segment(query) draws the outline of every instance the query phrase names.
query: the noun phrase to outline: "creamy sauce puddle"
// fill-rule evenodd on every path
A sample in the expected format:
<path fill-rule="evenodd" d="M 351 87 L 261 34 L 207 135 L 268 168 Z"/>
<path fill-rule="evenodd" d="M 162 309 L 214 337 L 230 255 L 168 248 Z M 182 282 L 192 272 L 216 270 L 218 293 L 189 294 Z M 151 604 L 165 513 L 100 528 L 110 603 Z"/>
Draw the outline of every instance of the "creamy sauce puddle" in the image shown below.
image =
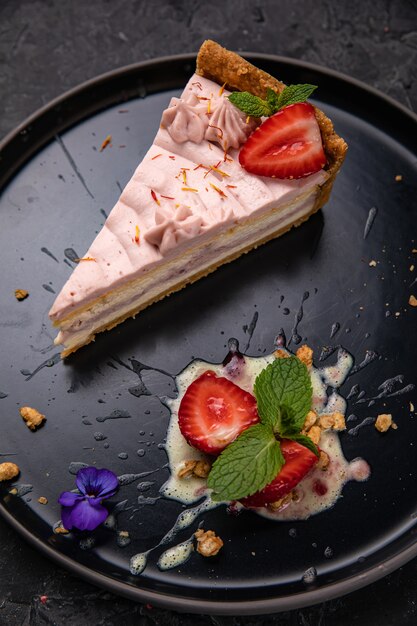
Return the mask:
<path fill-rule="evenodd" d="M 212 501 L 206 487 L 206 479 L 197 478 L 179 479 L 177 475 L 185 460 L 206 460 L 206 455 L 188 445 L 181 433 L 178 424 L 178 411 L 181 400 L 187 388 L 196 378 L 209 369 L 227 378 L 252 394 L 256 376 L 275 358 L 273 354 L 260 357 L 242 356 L 238 351 L 237 341 L 230 340 L 231 351 L 222 364 L 214 364 L 196 359 L 176 377 L 178 397 L 166 400 L 171 413 L 167 434 L 166 449 L 171 476 L 161 488 L 161 495 L 187 505 L 197 505 L 181 512 L 171 530 L 154 546 L 147 551 L 133 556 L 130 562 L 130 570 L 133 575 L 139 575 L 146 566 L 149 554 L 158 547 L 171 542 L 178 532 L 192 525 L 199 515 L 222 504 Z M 299 499 L 274 512 L 266 508 L 250 509 L 255 513 L 276 521 L 303 520 L 313 515 L 332 507 L 340 496 L 343 486 L 350 480 L 363 481 L 369 479 L 370 469 L 365 460 L 359 458 L 349 462 L 344 458 L 337 432 L 328 430 L 321 433 L 320 446 L 331 458 L 327 472 L 315 468 L 296 488 Z M 339 389 L 352 370 L 353 357 L 341 347 L 338 351 L 336 364 L 320 368 L 311 367 L 310 374 L 313 390 L 312 408 L 320 415 L 337 411 L 346 414 L 346 400 L 339 394 Z M 193 550 L 193 535 L 189 539 L 169 548 L 160 556 L 157 564 L 161 571 L 177 567 L 187 561 Z"/>

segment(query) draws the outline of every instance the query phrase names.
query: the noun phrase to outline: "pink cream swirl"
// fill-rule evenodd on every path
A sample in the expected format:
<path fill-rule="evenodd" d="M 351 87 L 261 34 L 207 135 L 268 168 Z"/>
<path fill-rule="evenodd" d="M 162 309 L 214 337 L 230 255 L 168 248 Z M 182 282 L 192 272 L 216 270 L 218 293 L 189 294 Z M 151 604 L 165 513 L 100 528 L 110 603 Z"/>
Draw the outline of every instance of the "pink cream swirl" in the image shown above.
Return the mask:
<path fill-rule="evenodd" d="M 183 143 L 187 141 L 191 141 L 198 144 L 204 139 L 204 135 L 209 123 L 208 119 L 204 114 L 205 108 L 194 94 L 190 94 L 187 100 L 173 98 L 170 105 L 163 113 L 161 121 L 161 127 L 166 129 L 173 140 L 178 143 Z"/>
<path fill-rule="evenodd" d="M 259 125 L 259 121 L 253 118 L 249 118 L 232 104 L 227 96 L 213 97 L 201 99 L 191 92 L 183 99 L 174 98 L 169 106 L 162 114 L 161 127 L 167 130 L 172 140 L 178 143 L 189 141 L 199 144 L 205 139 L 218 144 L 224 150 L 231 148 L 238 149 L 244 144 L 248 137 L 255 129 Z M 210 101 L 210 107 L 205 101 Z"/>
<path fill-rule="evenodd" d="M 202 217 L 193 213 L 190 207 L 181 205 L 173 211 L 163 207 L 158 207 L 155 214 L 155 226 L 149 229 L 144 236 L 147 242 L 157 247 L 163 256 L 168 252 L 186 240 L 193 239 L 204 230 L 205 223 Z"/>
<path fill-rule="evenodd" d="M 225 150 L 232 148 L 237 149 L 244 144 L 249 136 L 260 123 L 254 118 L 249 118 L 232 104 L 227 97 L 223 97 L 217 98 L 212 107 L 212 112 L 207 130 L 205 132 L 205 140 L 216 142 Z"/>

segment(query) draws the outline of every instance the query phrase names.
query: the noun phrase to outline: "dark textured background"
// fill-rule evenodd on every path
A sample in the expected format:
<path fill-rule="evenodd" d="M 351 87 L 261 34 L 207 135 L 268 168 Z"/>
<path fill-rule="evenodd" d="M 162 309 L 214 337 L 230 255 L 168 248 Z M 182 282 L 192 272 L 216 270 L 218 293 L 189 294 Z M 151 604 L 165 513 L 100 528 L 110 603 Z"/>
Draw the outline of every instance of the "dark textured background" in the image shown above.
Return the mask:
<path fill-rule="evenodd" d="M 265 52 L 298 58 L 342 71 L 384 91 L 413 110 L 417 110 L 417 2 L 413 0 L 382 1 L 266 0 L 182 0 L 1 0 L 0 8 L 0 138 L 48 100 L 85 80 L 122 65 L 164 55 L 196 51 L 203 39 L 210 37 L 232 49 Z M 71 626 L 97 625 L 150 626 L 154 624 L 230 626 L 234 625 L 349 626 L 409 626 L 417 624 L 417 564 L 415 560 L 379 582 L 343 598 L 299 611 L 256 618 L 187 616 L 136 604 L 99 590 L 76 579 L 39 555 L 0 519 L 0 626 L 66 625 Z"/>

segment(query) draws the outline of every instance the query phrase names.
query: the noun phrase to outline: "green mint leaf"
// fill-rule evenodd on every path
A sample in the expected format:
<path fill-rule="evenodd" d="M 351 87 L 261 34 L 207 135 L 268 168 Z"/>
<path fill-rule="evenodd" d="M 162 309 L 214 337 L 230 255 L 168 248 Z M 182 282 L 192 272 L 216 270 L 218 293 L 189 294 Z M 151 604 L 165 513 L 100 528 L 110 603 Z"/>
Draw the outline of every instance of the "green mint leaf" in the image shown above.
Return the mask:
<path fill-rule="evenodd" d="M 240 499 L 250 495 L 262 489 L 277 476 L 285 461 L 281 451 L 280 446 L 271 429 L 260 423 L 245 430 L 236 440 L 226 447 L 214 463 L 208 477 L 208 487 L 214 491 L 211 496 L 214 501 L 235 500 Z"/>
<path fill-rule="evenodd" d="M 270 88 L 268 87 L 267 89 L 266 100 L 273 114 L 274 113 L 279 109 L 279 100 L 280 96 Z"/>
<path fill-rule="evenodd" d="M 254 117 L 270 116 L 273 112 L 268 103 L 264 100 L 247 92 L 234 92 L 229 95 L 229 99 L 232 104 L 248 115 Z"/>
<path fill-rule="evenodd" d="M 286 435 L 286 438 L 294 441 L 304 446 L 314 453 L 317 457 L 321 456 L 317 447 L 314 443 L 309 437 L 299 434 L 296 435 Z"/>
<path fill-rule="evenodd" d="M 277 359 L 268 365 L 258 376 L 255 381 L 254 392 L 257 402 L 259 416 L 262 423 L 271 427 L 276 434 L 280 435 L 284 432 L 298 433 L 302 428 L 307 414 L 311 407 L 312 397 L 312 389 L 310 377 L 306 365 L 293 355 L 292 357 Z"/>
<path fill-rule="evenodd" d="M 276 111 L 288 105 L 303 102 L 305 102 L 318 87 L 313 85 L 307 84 L 296 84 L 294 85 L 290 85 L 284 88 L 284 90 L 279 94 L 277 103 L 277 107 Z"/>

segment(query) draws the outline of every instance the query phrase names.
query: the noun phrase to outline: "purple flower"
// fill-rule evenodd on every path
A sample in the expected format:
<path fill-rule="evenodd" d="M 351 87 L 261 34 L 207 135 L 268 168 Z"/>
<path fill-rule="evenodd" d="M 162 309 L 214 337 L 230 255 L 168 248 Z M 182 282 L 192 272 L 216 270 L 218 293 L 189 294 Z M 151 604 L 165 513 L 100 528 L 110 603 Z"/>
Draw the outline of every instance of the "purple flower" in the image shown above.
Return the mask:
<path fill-rule="evenodd" d="M 117 477 L 112 471 L 105 469 L 97 469 L 94 467 L 88 467 L 78 470 L 76 477 L 76 484 L 80 493 L 64 492 L 60 495 L 58 502 L 62 505 L 62 512 L 61 514 L 63 526 L 68 530 L 75 528 L 82 531 L 87 530 L 92 531 L 105 521 L 108 515 L 108 511 L 102 504 L 102 500 L 109 498 L 115 494 L 119 486 L 119 482 Z"/>

